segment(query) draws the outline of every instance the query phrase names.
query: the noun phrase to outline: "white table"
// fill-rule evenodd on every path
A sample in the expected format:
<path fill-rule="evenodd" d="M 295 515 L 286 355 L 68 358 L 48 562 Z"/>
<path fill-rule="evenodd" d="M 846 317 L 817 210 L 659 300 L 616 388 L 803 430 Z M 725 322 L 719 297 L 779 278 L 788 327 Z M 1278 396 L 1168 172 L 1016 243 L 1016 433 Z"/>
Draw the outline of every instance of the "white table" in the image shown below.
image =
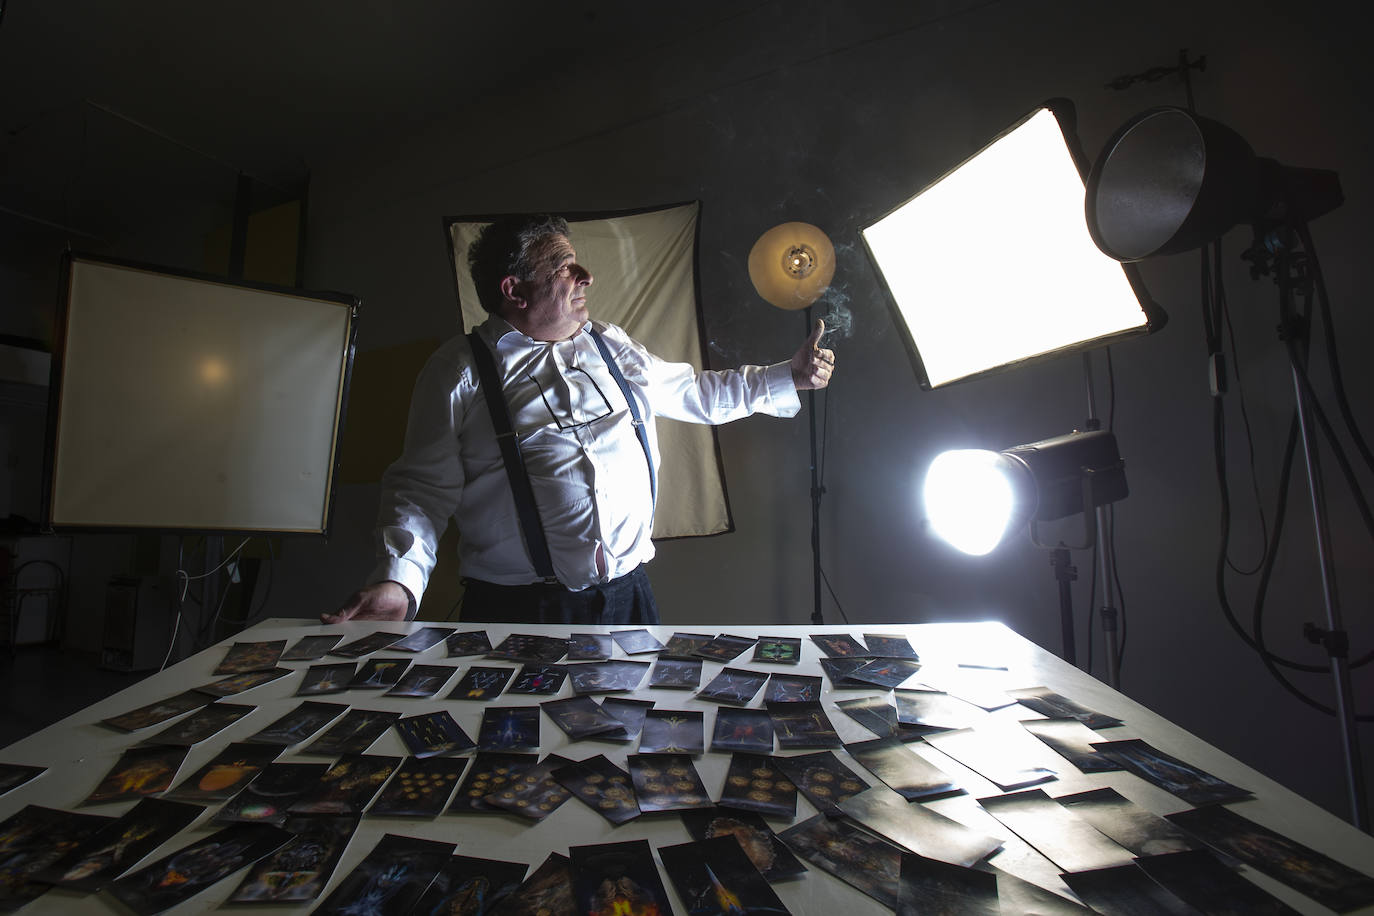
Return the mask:
<path fill-rule="evenodd" d="M 820 675 L 819 650 L 806 636 L 817 632 L 902 633 L 918 651 L 924 666 L 915 681 L 964 664 L 1006 666 L 980 673 L 1005 688 L 1045 686 L 1095 710 L 1121 718 L 1125 725 L 1099 732 L 1103 740 L 1135 737 L 1255 793 L 1255 799 L 1228 806 L 1238 813 L 1368 874 L 1374 873 L 1373 839 L 997 623 L 838 627 L 662 626 L 650 629 L 664 643 L 677 628 L 694 632 L 801 636 L 804 642 L 801 665 L 758 664 L 748 650 L 730 665 L 761 671 Z M 112 815 L 123 814 L 134 802 L 78 807 L 125 749 L 163 725 L 128 736 L 99 725 L 100 721 L 220 678 L 211 673 L 232 643 L 285 639 L 291 644 L 304 635 L 343 632 L 345 642 L 380 629 L 411 631 L 427 624 L 362 622 L 323 627 L 298 619 L 270 619 L 0 751 L 0 763 L 48 766 L 44 775 L 0 798 L 0 821 L 29 804 Z M 432 821 L 364 816 L 325 894 L 332 890 L 386 832 L 457 843 L 457 854 L 540 864 L 551 850 L 567 854 L 568 846 L 645 839 L 655 848 L 692 839 L 676 816 L 643 817 L 616 828 L 573 798 L 539 824 L 506 815 L 441 815 Z M 959 779 L 970 794 L 928 803 L 934 809 L 1009 842 L 991 862 L 1007 871 L 1068 894 L 1052 866 L 978 807 L 975 797 L 1000 794 L 996 787 L 932 747 L 908 745 Z M 252 714 L 192 749 L 177 778 L 186 778 L 230 742 L 254 734 L 304 700 L 294 695 L 302 676 L 297 673 L 227 699 L 259 707 Z M 793 914 L 883 913 L 886 908 L 818 868 L 810 867 L 809 875 L 774 887 Z M 1183 801 L 1125 772 L 1081 775 L 1046 747 L 1040 762 L 1060 772 L 1061 778 L 1042 787 L 1054 797 L 1107 785 L 1159 815 L 1189 808 Z M 433 699 L 399 698 L 359 690 L 319 698 L 360 708 L 393 710 L 409 715 L 446 708 L 475 740 L 484 703 L 444 700 L 456 677 Z M 595 739 L 572 742 L 542 715 L 540 752 L 581 759 L 602 753 L 622 767 L 633 746 Z M 24 909 L 24 914 L 116 913 L 118 905 L 104 895 L 82 896 L 54 889 Z M 643 688 L 633 696 L 651 699 L 662 709 L 704 709 L 708 748 L 716 704 L 695 700 L 689 691 Z M 863 691 L 833 691 L 825 680 L 825 710 L 845 742 L 875 737 L 834 706 L 835 700 L 863 696 Z M 609 632 L 609 628 L 457 624 L 459 630 L 486 629 L 494 646 L 511 631 L 565 636 L 574 632 Z M 217 907 L 241 881 L 242 870 L 170 912 L 203 912 Z M 1304 913 L 1330 912 L 1303 896 L 1258 873 L 1246 871 L 1255 883 Z M 145 864 L 210 833 L 212 809 L 145 859 Z M 708 791 L 718 797 L 729 755 L 708 752 L 695 761 Z M 412 657 L 418 663 L 452 664 L 462 671 L 472 664 L 512 664 L 473 657 L 448 659 L 443 643 Z M 406 748 L 392 729 L 370 747 L 368 753 L 405 756 Z M 993 714 L 994 722 L 1036 717 L 1015 704 Z M 502 694 L 500 705 L 536 704 L 552 697 Z M 260 912 L 308 912 L 311 907 L 265 906 Z M 815 808 L 802 796 L 796 822 L 811 816 Z M 321 762 L 324 758 L 285 753 L 279 760 Z M 723 665 L 706 661 L 702 681 L 704 685 Z M 837 750 L 847 765 L 875 783 L 859 765 Z M 302 671 L 309 662 L 285 663 Z M 569 684 L 557 696 L 571 696 Z"/>

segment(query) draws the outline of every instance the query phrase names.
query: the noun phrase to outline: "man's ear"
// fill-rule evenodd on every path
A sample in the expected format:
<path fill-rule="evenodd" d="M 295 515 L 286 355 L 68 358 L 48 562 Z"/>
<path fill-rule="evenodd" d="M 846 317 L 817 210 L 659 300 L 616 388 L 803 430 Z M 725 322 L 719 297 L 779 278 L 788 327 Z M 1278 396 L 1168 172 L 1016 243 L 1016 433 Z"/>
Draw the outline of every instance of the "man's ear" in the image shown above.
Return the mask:
<path fill-rule="evenodd" d="M 508 275 L 500 281 L 500 289 L 505 300 L 521 309 L 528 304 L 524 294 L 523 283 L 519 278 L 513 275 Z"/>

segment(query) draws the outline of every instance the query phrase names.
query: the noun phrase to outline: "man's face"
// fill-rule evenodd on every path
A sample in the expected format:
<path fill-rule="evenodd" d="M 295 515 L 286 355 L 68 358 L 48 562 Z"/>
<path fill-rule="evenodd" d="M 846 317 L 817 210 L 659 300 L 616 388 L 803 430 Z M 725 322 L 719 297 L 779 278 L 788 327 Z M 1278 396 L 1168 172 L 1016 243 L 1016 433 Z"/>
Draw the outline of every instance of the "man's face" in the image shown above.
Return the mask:
<path fill-rule="evenodd" d="M 586 301 L 586 289 L 592 282 L 592 274 L 576 262 L 576 254 L 568 239 L 561 235 L 552 235 L 540 240 L 533 249 L 531 260 L 534 265 L 534 276 L 521 284 L 526 305 L 520 316 L 524 325 L 521 330 L 533 338 L 541 340 L 564 340 L 576 334 L 589 317 Z"/>

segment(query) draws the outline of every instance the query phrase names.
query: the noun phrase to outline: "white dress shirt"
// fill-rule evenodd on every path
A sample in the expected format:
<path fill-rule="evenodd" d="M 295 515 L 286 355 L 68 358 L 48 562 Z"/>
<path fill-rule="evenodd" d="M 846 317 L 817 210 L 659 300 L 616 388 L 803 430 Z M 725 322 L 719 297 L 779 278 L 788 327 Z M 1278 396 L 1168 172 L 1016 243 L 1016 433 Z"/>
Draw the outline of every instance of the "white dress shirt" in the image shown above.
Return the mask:
<path fill-rule="evenodd" d="M 788 363 L 698 373 L 690 364 L 661 361 L 616 326 L 593 321 L 568 341 L 548 342 L 531 339 L 494 315 L 476 329 L 492 352 L 519 440 L 558 581 L 576 591 L 629 573 L 654 555 L 649 469 L 623 395 L 586 329 L 594 324 L 638 400 L 656 469 L 659 456 L 654 416 L 715 425 L 757 413 L 791 417 L 801 406 Z M 438 541 L 451 516 L 458 522 L 460 575 L 504 585 L 523 585 L 539 580 L 523 540 L 511 489 L 467 339 L 459 335 L 438 348 L 420 373 L 412 397 L 403 455 L 384 472 L 378 528 L 380 562 L 369 581 L 395 580 L 411 592 L 413 617 L 434 566 Z"/>

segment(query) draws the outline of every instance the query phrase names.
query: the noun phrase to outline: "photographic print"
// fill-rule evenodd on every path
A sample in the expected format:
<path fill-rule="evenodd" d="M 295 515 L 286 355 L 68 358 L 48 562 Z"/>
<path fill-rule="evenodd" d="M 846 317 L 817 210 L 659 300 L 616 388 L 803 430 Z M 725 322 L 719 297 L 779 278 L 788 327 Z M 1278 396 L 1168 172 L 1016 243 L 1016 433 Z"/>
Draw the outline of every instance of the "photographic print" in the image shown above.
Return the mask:
<path fill-rule="evenodd" d="M 475 748 L 475 742 L 465 733 L 447 710 L 437 711 L 399 719 L 394 723 L 395 727 L 410 753 L 417 758 L 425 758 L 434 756 L 460 754 Z"/>
<path fill-rule="evenodd" d="M 831 751 L 822 751 L 816 753 L 785 757 L 774 757 L 775 764 L 821 813 L 839 816 L 839 803 L 869 788 L 868 784 L 860 777 L 841 763 Z"/>
<path fill-rule="evenodd" d="M 140 916 L 149 916 L 186 901 L 236 871 L 270 854 L 292 839 L 292 835 L 281 828 L 259 823 L 255 824 L 232 824 L 112 883 L 108 888 L 109 893 Z"/>
<path fill-rule="evenodd" d="M 973 729 L 961 729 L 928 735 L 923 740 L 999 787 L 1004 793 L 1057 779 L 1057 772 L 1046 767 L 1037 766 L 1031 755 L 1008 739 L 1013 735 L 1006 729 L 985 732 Z"/>
<path fill-rule="evenodd" d="M 573 762 L 565 758 L 551 754 L 534 765 L 513 776 L 506 784 L 490 792 L 483 799 L 487 804 L 535 821 L 541 820 L 559 807 L 571 797 L 571 792 L 553 778 L 551 773 Z"/>
<path fill-rule="evenodd" d="M 842 745 L 839 737 L 819 702 L 768 702 L 766 705 L 780 749 L 835 747 Z"/>
<path fill-rule="evenodd" d="M 778 767 L 772 756 L 742 753 L 732 754 L 718 803 L 722 807 L 754 811 L 767 815 L 792 819 L 796 817 L 797 789 Z"/>
<path fill-rule="evenodd" d="M 553 695 L 559 692 L 568 676 L 565 668 L 558 665 L 536 664 L 525 664 L 507 689 L 507 693 L 542 695 Z"/>
<path fill-rule="evenodd" d="M 898 734 L 900 726 L 895 707 L 887 700 L 886 696 L 871 696 L 867 697 L 836 701 L 837 707 L 867 729 L 880 737 L 892 737 Z"/>
<path fill-rule="evenodd" d="M 765 694 L 765 702 L 782 703 L 814 702 L 819 701 L 822 695 L 822 677 L 794 674 L 775 674 L 769 676 L 768 685 Z"/>
<path fill-rule="evenodd" d="M 641 814 L 629 774 L 617 767 L 602 754 L 582 761 L 572 761 L 551 771 L 553 778 L 576 798 L 611 823 L 617 825 L 633 819 Z"/>
<path fill-rule="evenodd" d="M 465 631 L 455 632 L 445 639 L 447 657 L 463 657 L 477 655 L 484 655 L 491 651 L 492 647 L 485 629 L 476 631 Z"/>
<path fill-rule="evenodd" d="M 680 810 L 686 808 L 707 808 L 713 805 L 689 756 L 682 754 L 632 754 L 626 757 L 639 808 L 645 813 Z"/>
<path fill-rule="evenodd" d="M 655 706 L 653 701 L 621 697 L 607 696 L 601 702 L 601 708 L 622 723 L 624 727 L 623 732 L 609 731 L 596 737 L 618 741 L 634 741 L 639 737 L 647 711 Z"/>
<path fill-rule="evenodd" d="M 755 644 L 755 638 L 725 634 L 721 634 L 695 650 L 694 654 L 699 657 L 714 661 L 725 663 L 732 661 L 749 648 Z"/>
<path fill-rule="evenodd" d="M 342 640 L 342 634 L 307 635 L 300 639 L 282 654 L 280 661 L 315 661 L 322 658 Z"/>
<path fill-rule="evenodd" d="M 793 851 L 802 858 L 826 871 L 894 911 L 899 904 L 901 850 L 892 844 L 872 836 L 842 819 L 834 819 L 819 814 L 782 832 L 778 837 Z"/>
<path fill-rule="evenodd" d="M 443 665 L 412 665 L 395 685 L 386 692 L 387 696 L 426 698 L 436 695 L 448 681 L 456 670 L 455 666 Z"/>
<path fill-rule="evenodd" d="M 912 659 L 881 657 L 877 657 L 848 672 L 846 678 L 886 688 L 896 688 L 908 681 L 921 667 L 920 663 Z"/>
<path fill-rule="evenodd" d="M 813 634 L 809 637 L 821 650 L 826 657 L 837 658 L 850 658 L 865 657 L 871 655 L 867 648 L 849 635 L 842 634 Z"/>
<path fill-rule="evenodd" d="M 411 912 L 417 916 L 486 916 L 506 897 L 515 891 L 524 879 L 529 866 L 522 862 L 510 862 L 454 855 L 443 867 Z"/>
<path fill-rule="evenodd" d="M 467 761 L 440 757 L 428 758 L 408 757 L 403 761 L 367 811 L 371 816 L 396 816 L 434 818 L 442 812 L 467 765 Z"/>
<path fill-rule="evenodd" d="M 614 692 L 629 692 L 638 688 L 650 666 L 650 662 L 640 662 L 625 660 L 611 660 L 602 662 L 579 663 L 565 666 L 575 692 L 581 694 L 594 694 Z"/>
<path fill-rule="evenodd" d="M 610 635 L 602 634 L 587 634 L 572 634 L 567 640 L 568 648 L 566 660 L 571 661 L 598 661 L 610 659 L 613 653 L 614 642 Z"/>
<path fill-rule="evenodd" d="M 685 905 L 688 916 L 736 916 L 746 914 L 790 914 L 788 910 L 736 841 L 728 836 L 658 848 L 659 857 Z"/>
<path fill-rule="evenodd" d="M 875 657 L 898 658 L 917 660 L 918 655 L 906 637 L 897 635 L 871 634 L 865 633 L 862 638 L 868 649 L 868 654 Z"/>
<path fill-rule="evenodd" d="M 754 662 L 781 664 L 798 664 L 801 659 L 801 638 L 774 636 L 761 636 L 756 643 L 753 658 Z"/>
<path fill-rule="evenodd" d="M 643 654 L 661 651 L 663 645 L 646 629 L 636 629 L 612 631 L 610 635 L 627 655 Z"/>
<path fill-rule="evenodd" d="M 736 809 L 709 808 L 700 810 L 685 810 L 678 813 L 689 834 L 697 841 L 726 837 L 732 837 L 754 866 L 769 883 L 801 876 L 808 870 L 776 835 L 761 816 L 755 813 Z"/>
<path fill-rule="evenodd" d="M 525 770 L 538 763 L 538 755 L 530 753 L 510 753 L 480 752 L 475 755 L 472 765 L 454 797 L 446 813 L 450 814 L 473 813 L 488 813 L 502 810 L 486 803 L 483 799 L 488 795 L 500 790 Z"/>
<path fill-rule="evenodd" d="M 401 836 L 387 833 L 353 871 L 348 874 L 313 912 L 314 916 L 355 916 L 361 912 L 371 916 L 401 916 L 408 913 L 447 863 L 457 844 Z"/>
<path fill-rule="evenodd" d="M 249 714 L 257 707 L 249 705 L 215 702 L 201 708 L 190 715 L 160 732 L 141 740 L 140 745 L 166 745 L 189 747 L 214 736 Z"/>
<path fill-rule="evenodd" d="M 1056 719 L 1022 720 L 1022 726 L 1080 771 L 1085 773 L 1118 771 L 1123 768 L 1119 763 L 1090 746 L 1100 739 L 1098 734 L 1075 718 L 1054 718 Z"/>
<path fill-rule="evenodd" d="M 403 758 L 376 755 L 346 754 L 329 767 L 316 783 L 287 808 L 289 814 L 360 815 L 381 787 L 401 763 Z"/>
<path fill-rule="evenodd" d="M 1045 687 L 1034 687 L 1004 691 L 1006 695 L 1022 705 L 1051 719 L 1062 718 L 1074 718 L 1088 728 L 1096 730 L 1114 727 L 1122 724 L 1121 720 L 1086 708 L 1075 702 Z"/>
<path fill-rule="evenodd" d="M 305 672 L 302 683 L 295 693 L 296 696 L 309 696 L 339 693 L 347 690 L 356 670 L 356 663 L 351 662 L 311 665 Z"/>
<path fill-rule="evenodd" d="M 737 752 L 771 754 L 774 745 L 773 721 L 766 710 L 723 707 L 717 710 L 714 723 L 711 750 L 719 752 Z"/>
<path fill-rule="evenodd" d="M 160 793 L 169 788 L 177 772 L 189 751 L 189 747 L 175 746 L 136 746 L 125 750 L 112 768 L 108 771 L 94 791 L 81 803 L 85 805 L 135 799 Z"/>
<path fill-rule="evenodd" d="M 565 699 L 544 702 L 539 706 L 561 730 L 573 741 L 591 736 L 624 731 L 626 725 L 601 707 L 589 696 L 580 695 Z"/>
<path fill-rule="evenodd" d="M 696 690 L 699 686 L 702 668 L 702 659 L 682 660 L 660 658 L 653 666 L 648 686 L 651 688 Z"/>
<path fill-rule="evenodd" d="M 888 737 L 848 744 L 844 747 L 856 761 L 885 784 L 908 801 L 923 801 L 960 793 L 964 791 L 951 776 L 895 738 Z"/>
<path fill-rule="evenodd" d="M 328 764 L 274 762 L 267 765 L 258 776 L 220 809 L 213 818 L 214 823 L 268 823 L 280 826 L 285 822 L 289 806 L 317 785 L 329 768 Z"/>
<path fill-rule="evenodd" d="M 569 850 L 576 897 L 583 913 L 610 916 L 614 914 L 672 914 L 672 909 L 658 872 L 651 848 L 645 839 L 625 842 L 572 846 Z"/>
<path fill-rule="evenodd" d="M 898 690 L 893 693 L 898 720 L 901 725 L 916 725 L 947 730 L 970 728 L 987 719 L 988 713 L 984 710 L 964 701 L 941 692 L 922 690 Z"/>
<path fill-rule="evenodd" d="M 1091 746 L 1143 779 L 1195 806 L 1233 802 L 1251 798 L 1253 794 L 1248 790 L 1236 786 L 1159 750 L 1139 738 L 1116 741 L 1095 743 Z"/>
<path fill-rule="evenodd" d="M 675 632 L 664 645 L 659 654 L 659 659 L 690 659 L 700 657 L 695 654 L 696 650 L 712 641 L 715 637 L 710 634 L 700 634 L 680 632 Z"/>
<path fill-rule="evenodd" d="M 163 723 L 183 714 L 203 707 L 214 701 L 212 697 L 194 690 L 189 690 L 169 698 L 156 702 L 120 715 L 104 719 L 102 723 L 121 731 L 129 732 L 139 730 Z"/>
<path fill-rule="evenodd" d="M 531 634 L 511 634 L 487 654 L 488 658 L 502 659 L 522 662 L 551 664 L 560 661 L 567 654 L 567 640 L 563 638 Z"/>
<path fill-rule="evenodd" d="M 874 685 L 860 680 L 849 679 L 848 673 L 868 664 L 872 659 L 866 656 L 859 657 L 824 657 L 818 660 L 825 676 L 830 680 L 833 689 L 858 689 L 871 691 Z"/>
<path fill-rule="evenodd" d="M 84 835 L 79 842 L 51 864 L 33 873 L 31 879 L 85 893 L 98 892 L 163 843 L 192 822 L 205 810 L 202 806 L 144 797 L 123 815 Z M 1 840 L 0 848 L 7 848 Z M 0 910 L 7 909 L 0 902 Z"/>
<path fill-rule="evenodd" d="M 767 681 L 768 675 L 747 670 L 725 667 L 695 696 L 700 699 L 738 705 L 747 705 Z"/>
<path fill-rule="evenodd" d="M 885 787 L 873 787 L 839 803 L 840 811 L 868 830 L 912 853 L 963 867 L 971 867 L 992 855 L 1004 845 L 1000 839 L 980 833 L 923 805 L 910 803 L 897 793 Z"/>
<path fill-rule="evenodd" d="M 230 744 L 216 755 L 199 770 L 166 793 L 164 797 L 189 802 L 223 802 L 237 794 L 282 752 L 282 748 L 276 745 L 237 742 Z"/>
<path fill-rule="evenodd" d="M 1133 854 L 1098 831 L 1087 821 L 1053 799 L 1039 788 L 979 800 L 980 805 L 997 819 L 1065 872 L 1083 871 L 1129 864 L 1135 858 Z"/>
<path fill-rule="evenodd" d="M 1137 856 L 1155 855 L 1192 849 L 1206 849 L 1206 843 L 1174 825 L 1171 821 L 1135 804 L 1110 787 L 1103 788 L 1059 796 L 1056 800 L 1117 843 L 1130 850 Z"/>
<path fill-rule="evenodd" d="M 0 796 L 26 783 L 47 771 L 47 767 L 11 764 L 0 764 Z"/>
<path fill-rule="evenodd" d="M 348 709 L 348 705 L 315 701 L 304 701 L 294 709 L 259 732 L 246 738 L 247 742 L 278 745 L 283 748 L 290 747 L 305 741 Z"/>
<path fill-rule="evenodd" d="M 468 669 L 447 698 L 454 700 L 486 701 L 498 697 L 514 674 L 514 669 L 479 666 L 474 665 Z"/>
<path fill-rule="evenodd" d="M 286 819 L 283 827 L 293 838 L 280 848 L 254 864 L 240 884 L 227 899 L 227 903 L 257 904 L 278 903 L 303 903 L 316 899 L 326 886 L 357 827 L 358 818 L 353 816 L 295 815 Z"/>
<path fill-rule="evenodd" d="M 226 652 L 225 656 L 211 673 L 217 675 L 229 675 L 271 670 L 277 665 L 286 646 L 286 640 L 255 642 L 235 642 Z"/>
<path fill-rule="evenodd" d="M 521 752 L 538 750 L 540 737 L 539 706 L 512 706 L 508 707 L 489 707 L 484 710 L 477 741 L 479 750 L 501 752 Z"/>
<path fill-rule="evenodd" d="M 916 916 L 923 913 L 957 913 L 963 916 L 998 916 L 1002 912 L 998 896 L 998 880 L 995 874 L 943 862 L 904 852 L 901 859 L 898 916 Z"/>
<path fill-rule="evenodd" d="M 116 818 L 87 814 L 80 814 L 29 804 L 0 824 L 0 911 L 7 912 L 17 910 L 48 891 L 52 885 L 30 879 L 69 853 L 96 831 L 113 822 Z"/>
<path fill-rule="evenodd" d="M 647 711 L 638 747 L 640 753 L 664 753 L 698 755 L 704 751 L 704 740 L 703 736 L 704 716 L 702 711 L 667 710 L 658 708 Z"/>
<path fill-rule="evenodd" d="M 333 656 L 354 659 L 382 650 L 404 639 L 408 634 L 382 631 L 377 631 L 366 636 L 338 646 L 331 650 L 328 654 Z"/>
<path fill-rule="evenodd" d="M 196 691 L 218 698 L 239 694 L 289 675 L 293 673 L 293 669 L 280 667 L 272 669 L 234 675 L 230 677 L 195 688 Z"/>
<path fill-rule="evenodd" d="M 492 911 L 492 916 L 582 916 L 575 901 L 573 877 L 570 860 L 559 853 L 551 853 L 544 861 L 520 886 Z"/>
<path fill-rule="evenodd" d="M 456 628 L 448 627 L 424 626 L 399 641 L 390 645 L 388 650 L 420 653 L 444 641 L 455 632 Z"/>
<path fill-rule="evenodd" d="M 327 731 L 313 742 L 297 753 L 333 757 L 346 754 L 362 754 L 402 715 L 398 712 L 373 710 L 352 709 Z"/>
<path fill-rule="evenodd" d="M 375 689 L 380 690 L 394 687 L 411 664 L 410 659 L 396 658 L 373 658 L 365 662 L 349 682 L 348 689 Z"/>

